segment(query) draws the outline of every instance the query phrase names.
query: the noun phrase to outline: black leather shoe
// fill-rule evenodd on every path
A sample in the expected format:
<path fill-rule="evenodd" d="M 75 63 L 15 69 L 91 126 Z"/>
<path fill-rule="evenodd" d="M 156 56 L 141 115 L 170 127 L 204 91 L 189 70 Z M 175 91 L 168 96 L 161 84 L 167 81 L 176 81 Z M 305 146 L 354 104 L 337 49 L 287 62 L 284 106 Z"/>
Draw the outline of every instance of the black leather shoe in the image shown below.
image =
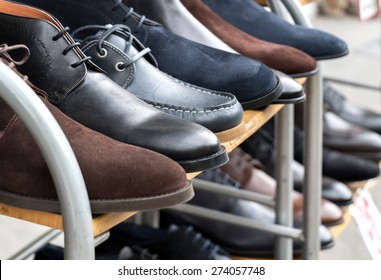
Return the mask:
<path fill-rule="evenodd" d="M 112 246 L 119 248 L 126 246 L 137 246 L 146 248 L 151 252 L 158 255 L 159 259 L 164 260 L 229 260 L 230 258 L 228 253 L 220 248 L 220 247 L 204 237 L 190 226 L 180 226 L 172 224 L 165 228 L 156 229 L 154 228 L 125 223 L 117 226 L 110 230 L 110 237 L 107 243 L 102 244 L 97 248 L 102 251 L 104 246 Z"/>
<path fill-rule="evenodd" d="M 157 69 L 157 64 L 149 49 L 143 46 L 130 32 L 129 28 L 124 25 L 88 25 L 74 30 L 72 35 L 75 40 L 81 42 L 81 48 L 85 54 L 92 57 L 92 61 L 102 68 L 112 80 L 138 97 L 158 109 L 173 116 L 195 122 L 222 136 L 221 142 L 229 141 L 238 137 L 245 132 L 245 125 L 241 124 L 243 113 L 242 107 L 233 94 L 214 91 L 195 86 L 176 79 Z M 229 130 L 230 139 L 223 136 L 225 130 Z"/>
<path fill-rule="evenodd" d="M 271 124 L 259 130 L 259 131 L 244 142 L 241 147 L 244 151 L 262 163 L 265 171 L 271 176 L 275 177 L 275 150 L 272 125 Z M 322 198 L 329 200 L 338 205 L 346 205 L 352 203 L 352 193 L 346 185 L 333 179 L 323 176 L 322 181 Z M 294 160 L 292 164 L 294 189 L 298 191 L 302 191 L 302 187 L 304 183 L 304 166 Z"/>
<path fill-rule="evenodd" d="M 277 15 L 268 12 L 253 0 L 228 0 L 224 1 L 214 0 L 203 0 L 211 9 L 228 22 L 238 28 L 247 33 L 263 40 L 280 44 L 291 46 L 303 51 L 318 60 L 336 58 L 347 55 L 349 51 L 346 43 L 340 39 L 326 32 L 291 24 Z"/>
<path fill-rule="evenodd" d="M 275 236 L 271 234 L 214 220 L 176 212 L 175 211 L 165 210 L 160 217 L 163 224 L 171 223 L 186 224 L 191 225 L 205 236 L 218 244 L 232 255 L 252 257 L 265 256 L 273 256 L 275 248 Z M 194 198 L 188 203 L 205 208 L 222 211 L 226 213 L 232 214 L 251 219 L 251 220 L 268 224 L 273 224 L 275 220 L 275 214 L 273 210 L 257 203 L 241 200 L 224 195 L 198 190 Z M 332 237 L 328 229 L 323 226 L 319 227 L 321 245 L 321 249 L 329 248 L 333 246 L 333 242 Z M 298 241 L 293 241 L 293 248 L 295 254 L 301 253 L 302 246 L 302 242 Z M 301 219 L 294 219 L 294 227 L 299 228 L 301 225 Z"/>
<path fill-rule="evenodd" d="M 322 197 L 334 203 L 339 206 L 344 206 L 349 205 L 353 203 L 353 196 L 351 190 L 344 184 L 334 179 L 324 176 L 323 175 L 322 182 Z M 294 188 L 296 191 L 303 192 L 304 178 L 304 166 L 297 161 L 293 161 L 292 165 Z"/>
<path fill-rule="evenodd" d="M 12 44 L 25 44 L 29 49 L 31 54 L 29 61 L 20 67 L 20 72 L 27 74 L 31 82 L 48 93 L 49 100 L 70 117 L 94 130 L 107 135 L 117 140 L 159 152 L 177 161 L 188 172 L 208 169 L 225 163 L 228 159 L 224 148 L 213 133 L 200 125 L 173 117 L 162 112 L 145 103 L 119 86 L 102 73 L 100 69 L 86 57 L 61 24 L 51 15 L 34 8 L 6 1 L 0 1 L 0 41 Z"/>
<path fill-rule="evenodd" d="M 305 101 L 306 97 L 306 95 L 302 86 L 289 76 L 281 72 L 277 71 L 274 70 L 274 71 L 280 80 L 283 88 L 281 96 L 276 100 L 272 103 L 275 104 L 292 104 L 301 103 Z"/>
<path fill-rule="evenodd" d="M 323 175 L 344 182 L 360 181 L 374 178 L 380 175 L 380 169 L 377 163 L 360 157 L 336 151 L 331 150 L 327 148 L 323 148 L 323 153 L 322 157 L 323 165 Z M 304 137 L 303 133 L 299 128 L 295 127 L 294 134 L 294 154 L 295 158 L 298 162 L 303 163 L 303 147 Z"/>
<path fill-rule="evenodd" d="M 324 112 L 323 119 L 323 145 L 331 149 L 363 157 L 371 160 L 380 161 L 381 159 L 381 135 L 369 130 L 347 122 L 332 112 Z"/>
<path fill-rule="evenodd" d="M 85 0 L 58 0 L 54 1 L 44 0 L 21 0 L 22 3 L 29 4 L 43 9 L 55 15 L 64 25 L 68 25 L 73 30 L 82 26 L 92 24 L 125 24 L 130 27 L 133 33 L 146 47 L 150 48 L 157 61 L 160 70 L 180 80 L 205 88 L 234 94 L 245 109 L 255 109 L 268 105 L 280 96 L 282 88 L 279 80 L 270 68 L 254 60 L 250 60 L 237 54 L 220 51 L 178 36 L 165 29 L 159 24 L 135 13 L 123 4 L 121 0 L 105 0 L 101 1 Z M 79 12 L 83 13 L 77 17 L 72 15 Z"/>
<path fill-rule="evenodd" d="M 378 114 L 369 110 L 358 107 L 354 104 L 351 103 L 343 96 L 333 87 L 329 83 L 325 82 L 324 85 L 324 101 L 325 105 L 328 109 L 349 122 L 354 124 L 371 130 L 381 134 L 381 114 Z"/>

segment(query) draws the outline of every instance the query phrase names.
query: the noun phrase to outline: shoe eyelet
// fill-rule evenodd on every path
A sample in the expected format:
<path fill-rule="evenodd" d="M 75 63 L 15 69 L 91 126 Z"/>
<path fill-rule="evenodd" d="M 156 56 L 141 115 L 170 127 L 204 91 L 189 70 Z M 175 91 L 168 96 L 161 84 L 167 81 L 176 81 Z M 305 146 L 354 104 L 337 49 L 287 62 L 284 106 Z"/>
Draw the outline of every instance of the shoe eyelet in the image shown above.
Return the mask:
<path fill-rule="evenodd" d="M 126 67 L 123 66 L 123 62 L 119 62 L 115 65 L 115 69 L 120 72 L 121 72 L 125 71 Z"/>
<path fill-rule="evenodd" d="M 97 52 L 98 57 L 102 58 L 106 57 L 108 53 L 106 49 L 105 48 L 101 48 L 101 51 L 99 52 Z"/>

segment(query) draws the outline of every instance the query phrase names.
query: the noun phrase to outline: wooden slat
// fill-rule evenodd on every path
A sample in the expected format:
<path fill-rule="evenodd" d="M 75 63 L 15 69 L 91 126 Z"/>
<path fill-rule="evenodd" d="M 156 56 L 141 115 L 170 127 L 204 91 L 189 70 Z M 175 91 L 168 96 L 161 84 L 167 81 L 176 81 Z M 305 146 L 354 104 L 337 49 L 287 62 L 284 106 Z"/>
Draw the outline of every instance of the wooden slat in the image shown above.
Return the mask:
<path fill-rule="evenodd" d="M 244 119 L 243 117 L 246 132 L 235 140 L 224 143 L 223 144 L 228 152 L 232 151 L 235 148 L 262 126 L 266 122 L 278 112 L 284 105 L 271 105 L 262 110 L 252 111 L 244 111 Z M 0 214 L 27 221 L 42 225 L 61 230 L 63 229 L 62 219 L 62 215 L 46 212 L 28 210 L 0 204 Z M 110 213 L 102 215 L 94 216 L 93 221 L 93 232 L 95 236 L 107 231 L 111 228 L 136 214 L 136 212 L 129 212 L 127 213 Z M 187 174 L 189 181 L 200 173 L 195 173 Z"/>

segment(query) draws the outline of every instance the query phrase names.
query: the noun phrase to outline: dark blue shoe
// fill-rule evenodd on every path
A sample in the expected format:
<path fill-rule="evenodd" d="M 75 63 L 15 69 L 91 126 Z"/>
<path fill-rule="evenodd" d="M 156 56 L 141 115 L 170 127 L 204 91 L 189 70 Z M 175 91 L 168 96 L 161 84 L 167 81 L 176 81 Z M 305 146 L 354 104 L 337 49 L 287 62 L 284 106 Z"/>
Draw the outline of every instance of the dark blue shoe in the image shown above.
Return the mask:
<path fill-rule="evenodd" d="M 245 32 L 263 40 L 275 43 L 291 46 L 303 51 L 318 60 L 337 58 L 347 55 L 349 52 L 347 44 L 342 40 L 330 34 L 320 30 L 307 28 L 300 26 L 291 24 L 274 14 L 268 12 L 253 0 L 201 0 L 206 4 L 215 12 L 231 24 Z"/>

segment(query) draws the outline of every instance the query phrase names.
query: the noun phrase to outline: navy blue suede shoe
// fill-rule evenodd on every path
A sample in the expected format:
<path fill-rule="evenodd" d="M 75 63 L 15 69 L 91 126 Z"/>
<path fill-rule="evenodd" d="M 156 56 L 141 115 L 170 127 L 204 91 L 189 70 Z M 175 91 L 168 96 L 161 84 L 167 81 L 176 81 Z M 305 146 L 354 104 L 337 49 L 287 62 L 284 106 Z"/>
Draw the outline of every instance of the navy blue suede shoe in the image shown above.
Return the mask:
<path fill-rule="evenodd" d="M 102 25 L 109 24 L 124 24 L 130 27 L 134 35 L 142 44 L 151 49 L 152 53 L 156 59 L 160 70 L 182 81 L 213 90 L 228 92 L 234 94 L 245 109 L 255 109 L 268 105 L 278 98 L 282 92 L 282 86 L 280 80 L 270 68 L 260 62 L 234 54 L 218 50 L 183 38 L 165 29 L 159 24 L 135 13 L 132 9 L 124 5 L 121 0 L 105 0 L 101 1 L 85 0 L 20 0 L 19 2 L 43 9 L 57 17 L 64 26 L 68 26 L 73 30 L 85 25 L 94 24 Z"/>
<path fill-rule="evenodd" d="M 274 14 L 268 12 L 253 0 L 203 0 L 204 3 L 225 20 L 234 26 L 251 35 L 270 42 L 291 46 L 303 51 L 318 60 L 337 58 L 347 55 L 349 51 L 346 43 L 340 39 L 326 32 L 320 30 L 307 28 L 297 25 L 291 24 Z"/>

